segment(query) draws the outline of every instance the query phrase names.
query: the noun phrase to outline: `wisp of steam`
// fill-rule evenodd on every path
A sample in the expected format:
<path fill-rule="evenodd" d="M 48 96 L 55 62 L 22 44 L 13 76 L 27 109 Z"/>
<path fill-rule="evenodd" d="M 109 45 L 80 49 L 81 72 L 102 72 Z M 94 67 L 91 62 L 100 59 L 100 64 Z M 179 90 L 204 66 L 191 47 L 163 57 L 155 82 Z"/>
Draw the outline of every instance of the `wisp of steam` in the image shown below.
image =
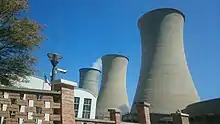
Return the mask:
<path fill-rule="evenodd" d="M 99 59 L 98 59 L 93 63 L 91 68 L 97 69 L 101 71 L 102 69 L 102 61 L 100 57 Z"/>

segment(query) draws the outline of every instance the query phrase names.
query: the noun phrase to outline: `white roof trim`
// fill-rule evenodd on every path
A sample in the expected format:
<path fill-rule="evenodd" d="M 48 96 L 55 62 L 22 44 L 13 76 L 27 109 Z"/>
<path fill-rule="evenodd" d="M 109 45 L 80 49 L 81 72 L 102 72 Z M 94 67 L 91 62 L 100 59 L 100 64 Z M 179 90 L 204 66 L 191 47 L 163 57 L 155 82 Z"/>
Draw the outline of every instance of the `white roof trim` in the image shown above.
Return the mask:
<path fill-rule="evenodd" d="M 52 81 L 51 84 L 64 84 L 71 85 L 75 87 L 77 86 L 77 83 L 75 82 L 62 79 L 59 79 Z"/>

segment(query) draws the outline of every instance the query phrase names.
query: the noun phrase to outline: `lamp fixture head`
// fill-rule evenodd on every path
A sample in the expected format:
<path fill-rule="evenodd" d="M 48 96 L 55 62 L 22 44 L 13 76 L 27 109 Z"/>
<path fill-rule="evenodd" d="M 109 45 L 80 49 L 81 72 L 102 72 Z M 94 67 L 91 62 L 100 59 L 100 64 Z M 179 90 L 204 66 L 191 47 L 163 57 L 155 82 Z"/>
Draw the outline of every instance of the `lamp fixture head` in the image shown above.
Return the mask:
<path fill-rule="evenodd" d="M 62 58 L 62 56 L 60 54 L 56 53 L 48 53 L 47 55 L 49 59 L 50 60 L 52 65 L 54 66 L 52 67 L 56 67 L 56 66 Z"/>

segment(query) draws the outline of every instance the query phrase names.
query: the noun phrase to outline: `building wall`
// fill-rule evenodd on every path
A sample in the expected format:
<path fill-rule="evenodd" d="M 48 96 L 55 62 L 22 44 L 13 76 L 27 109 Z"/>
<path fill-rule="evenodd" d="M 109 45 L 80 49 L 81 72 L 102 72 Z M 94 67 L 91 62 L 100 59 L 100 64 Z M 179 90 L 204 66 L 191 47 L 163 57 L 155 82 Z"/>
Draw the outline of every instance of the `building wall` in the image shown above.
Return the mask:
<path fill-rule="evenodd" d="M 60 102 L 55 100 L 54 98 L 58 98 L 61 99 L 60 96 L 61 93 L 56 91 L 34 90 L 36 89 L 26 89 L 3 87 L 0 86 L 0 104 L 1 102 L 0 111 L 0 124 L 10 124 L 35 123 L 39 124 L 46 123 L 50 123 L 57 122 L 59 123 L 61 119 L 60 116 Z M 56 113 L 52 111 L 56 109 Z"/>
<path fill-rule="evenodd" d="M 197 116 L 213 113 L 220 114 L 219 108 L 220 104 L 220 98 L 215 98 L 217 99 L 212 99 L 199 102 L 188 105 L 184 110 L 183 108 L 183 112 L 187 113 L 193 116 Z"/>
<path fill-rule="evenodd" d="M 85 89 L 77 88 L 74 90 L 74 95 L 75 97 L 79 97 L 80 98 L 79 105 L 79 110 L 78 110 L 79 112 L 77 117 L 79 118 L 83 118 L 83 110 L 84 102 L 85 98 L 88 98 L 92 100 L 91 105 L 90 119 L 95 119 L 96 105 L 96 100 L 97 100 L 95 96 L 86 90 Z"/>
<path fill-rule="evenodd" d="M 96 108 L 96 104 L 97 98 L 89 91 L 85 89 L 79 88 L 75 88 L 74 92 L 74 96 L 76 97 L 80 97 L 80 103 L 78 112 L 79 111 L 77 118 L 82 118 L 83 112 L 84 99 L 87 98 L 91 99 L 92 100 L 91 107 L 90 119 L 94 119 L 95 117 Z M 51 88 L 49 84 L 47 83 L 45 83 L 44 79 L 39 77 L 34 76 L 30 76 L 29 78 L 28 76 L 29 82 L 25 83 L 21 83 L 17 84 L 17 86 L 25 88 L 36 89 L 52 90 L 51 89 Z M 77 82 L 73 82 L 71 83 L 75 83 Z"/>
<path fill-rule="evenodd" d="M 220 98 L 215 98 L 217 99 L 212 99 L 195 103 L 188 105 L 185 109 L 181 110 L 185 113 L 189 114 L 190 118 L 190 124 L 209 124 L 211 123 L 216 124 L 220 122 L 220 113 L 219 109 L 220 103 Z"/>
<path fill-rule="evenodd" d="M 28 78 L 28 82 L 18 83 L 16 84 L 17 86 L 26 88 L 35 89 L 50 90 L 51 90 L 51 88 L 49 84 L 47 83 L 45 83 L 44 79 L 36 76 L 28 76 L 30 77 L 26 77 Z"/>

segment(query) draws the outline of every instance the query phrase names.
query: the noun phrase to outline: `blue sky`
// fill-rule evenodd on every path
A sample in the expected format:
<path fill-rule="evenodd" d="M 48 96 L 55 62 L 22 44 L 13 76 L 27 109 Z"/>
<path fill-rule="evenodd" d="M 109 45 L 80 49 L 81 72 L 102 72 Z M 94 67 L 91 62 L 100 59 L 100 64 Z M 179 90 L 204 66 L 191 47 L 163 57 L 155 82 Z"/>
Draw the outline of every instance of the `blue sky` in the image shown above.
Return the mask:
<path fill-rule="evenodd" d="M 37 74 L 43 77 L 43 73 L 49 73 L 51 66 L 46 55 L 49 52 L 59 52 L 63 57 L 62 61 L 59 63 L 59 67 L 68 69 L 68 74 L 58 76 L 69 80 L 78 81 L 79 77 L 78 70 L 83 67 L 90 67 L 97 59 L 106 54 L 111 53 L 118 53 L 129 57 L 130 61 L 129 61 L 127 77 L 127 87 L 130 105 L 133 99 L 138 80 L 140 65 L 140 38 L 139 31 L 137 27 L 137 21 L 141 15 L 153 9 L 164 7 L 179 8 L 186 16 L 185 28 L 184 33 L 185 48 L 188 64 L 196 86 L 202 100 L 206 99 L 215 98 L 220 96 L 218 91 L 220 86 L 220 46 L 220 7 L 219 9 L 220 1 L 218 0 L 63 0 L 62 2 L 59 0 L 30 0 L 30 16 L 42 24 L 46 24 L 43 34 L 48 37 L 48 40 L 42 42 L 39 50 L 35 51 L 36 56 L 38 57 L 39 61 L 36 67 L 41 73 Z"/>

